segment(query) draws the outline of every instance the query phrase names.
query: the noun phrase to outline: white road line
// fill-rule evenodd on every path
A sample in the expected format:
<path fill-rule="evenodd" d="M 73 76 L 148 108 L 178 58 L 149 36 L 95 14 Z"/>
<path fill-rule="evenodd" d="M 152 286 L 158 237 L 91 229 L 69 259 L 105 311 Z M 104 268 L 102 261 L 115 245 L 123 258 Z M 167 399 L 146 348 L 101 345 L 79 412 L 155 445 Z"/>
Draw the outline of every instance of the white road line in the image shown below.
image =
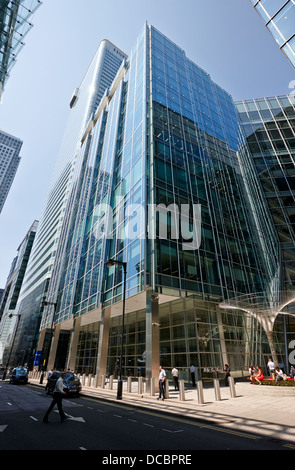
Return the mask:
<path fill-rule="evenodd" d="M 35 421 L 38 421 L 38 419 L 34 418 L 36 417 L 30 416 L 31 419 Z"/>

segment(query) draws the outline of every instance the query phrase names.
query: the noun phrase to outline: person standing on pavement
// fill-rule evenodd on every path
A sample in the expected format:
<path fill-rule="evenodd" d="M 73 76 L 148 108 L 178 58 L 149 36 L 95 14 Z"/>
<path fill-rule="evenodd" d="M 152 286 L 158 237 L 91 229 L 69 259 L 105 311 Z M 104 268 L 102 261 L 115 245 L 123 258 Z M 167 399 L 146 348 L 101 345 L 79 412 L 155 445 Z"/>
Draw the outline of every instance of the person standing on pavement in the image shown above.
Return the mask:
<path fill-rule="evenodd" d="M 225 378 L 225 386 L 229 386 L 228 379 L 230 376 L 230 369 L 228 364 L 225 364 L 224 368 Z"/>
<path fill-rule="evenodd" d="M 43 419 L 43 423 L 48 423 L 48 418 L 55 405 L 57 404 L 58 410 L 60 415 L 61 421 L 63 421 L 67 418 L 63 410 L 62 405 L 62 399 L 65 394 L 66 396 L 66 394 L 63 389 L 63 380 L 66 375 L 66 372 L 63 372 L 57 381 L 54 389 L 52 402 L 47 411 Z"/>
<path fill-rule="evenodd" d="M 175 391 L 179 391 L 178 377 L 179 373 L 177 368 L 173 367 L 172 372 L 172 376 L 175 388 Z"/>
<path fill-rule="evenodd" d="M 270 375 L 274 380 L 275 376 L 275 366 L 274 362 L 270 359 L 269 358 L 267 366 L 269 370 Z"/>
<path fill-rule="evenodd" d="M 157 399 L 159 400 L 161 397 L 162 395 L 162 399 L 164 402 L 165 395 L 164 390 L 166 375 L 166 373 L 162 366 L 160 366 L 159 369 L 159 396 Z"/>
<path fill-rule="evenodd" d="M 191 364 L 190 370 L 192 382 L 193 387 L 197 386 L 196 385 L 195 378 L 195 368 L 193 364 Z"/>

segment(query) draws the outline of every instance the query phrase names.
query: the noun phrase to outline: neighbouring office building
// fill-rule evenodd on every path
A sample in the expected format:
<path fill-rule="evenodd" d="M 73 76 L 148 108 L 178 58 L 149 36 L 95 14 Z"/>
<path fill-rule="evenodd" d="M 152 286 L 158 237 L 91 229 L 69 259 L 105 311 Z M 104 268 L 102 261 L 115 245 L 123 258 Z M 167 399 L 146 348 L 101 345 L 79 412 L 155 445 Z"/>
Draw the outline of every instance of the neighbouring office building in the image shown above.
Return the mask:
<path fill-rule="evenodd" d="M 281 291 L 285 293 L 286 302 L 294 297 L 295 285 L 295 114 L 294 97 L 289 95 L 242 101 L 235 103 L 238 113 L 241 126 L 246 139 L 246 144 L 249 151 L 265 197 L 265 203 L 267 207 L 276 232 L 280 247 L 280 267 Z M 286 334 L 288 339 L 287 344 L 294 339 L 294 324 L 293 315 L 284 316 Z M 288 306 L 288 312 L 294 314 L 294 303 Z"/>
<path fill-rule="evenodd" d="M 250 0 L 254 6 L 255 10 L 260 14 L 267 28 L 272 35 L 282 51 L 289 60 L 291 64 L 295 67 L 295 0 Z"/>
<path fill-rule="evenodd" d="M 2 212 L 4 205 L 10 190 L 16 174 L 18 168 L 21 160 L 20 153 L 23 143 L 21 140 L 5 132 L 0 129 L 0 213 Z"/>
<path fill-rule="evenodd" d="M 0 364 L 6 364 L 12 344 L 11 343 L 15 329 L 15 327 L 18 322 L 17 316 L 15 314 L 16 307 L 20 291 L 26 270 L 29 258 L 34 241 L 38 225 L 38 221 L 34 221 L 17 250 L 17 255 L 13 260 L 1 301 L 0 302 Z M 11 364 L 17 365 L 19 363 L 23 363 L 23 359 L 22 355 L 24 351 L 18 350 Z"/>
<path fill-rule="evenodd" d="M 66 227 L 68 214 L 67 207 L 68 200 L 71 196 L 71 187 L 75 188 L 77 183 L 77 175 L 81 173 L 80 143 L 86 127 L 102 98 L 106 88 L 110 86 L 125 56 L 121 51 L 108 41 L 102 41 L 97 50 L 94 57 L 79 86 L 74 92 L 70 102 L 69 118 L 49 188 L 48 195 L 39 224 L 34 244 L 19 297 L 17 311 L 21 316 L 15 343 L 15 351 L 20 349 L 28 352 L 24 360 L 30 367 L 34 361 L 34 353 L 38 341 L 40 321 L 42 313 L 42 302 L 47 296 L 48 288 L 54 264 L 59 263 L 59 259 L 56 255 L 62 226 Z"/>
<path fill-rule="evenodd" d="M 79 114 L 82 132 L 78 141 L 68 136 L 77 153 L 68 192 L 63 209 L 65 216 L 60 224 L 54 263 L 51 268 L 37 349 L 42 352 L 41 366 L 51 345 L 48 367 L 69 367 L 79 372 L 117 374 L 120 354 L 124 281 L 124 274 L 120 264 L 107 269 L 105 262 L 110 258 L 127 263 L 125 329 L 123 360 L 123 375 L 157 376 L 159 363 L 169 371 L 175 364 L 186 379 L 190 364 L 194 364 L 200 377 L 210 376 L 226 363 L 240 376 L 251 364 L 266 364 L 270 351 L 267 335 L 257 319 L 241 310 L 221 309 L 220 305 L 225 300 L 259 292 L 274 298 L 280 293 L 280 245 L 251 155 L 241 131 L 237 110 L 230 95 L 213 81 L 208 74 L 187 58 L 184 51 L 151 26 L 145 24 L 128 58 L 124 59 L 116 75 L 86 123 Z M 283 321 L 278 317 L 273 331 L 275 347 L 279 355 L 284 355 Z M 32 259 L 26 290 L 38 301 L 33 291 L 36 279 L 32 274 L 38 258 Z M 49 245 L 55 241 L 49 225 L 40 226 Z M 73 99 L 76 107 L 86 108 L 77 92 Z M 35 254 L 41 250 L 36 243 Z"/>
<path fill-rule="evenodd" d="M 17 57 L 24 45 L 24 40 L 27 34 L 33 26 L 31 22 L 32 16 L 42 3 L 40 0 L 1 0 L 0 5 L 0 101 L 7 80 L 16 61 Z"/>

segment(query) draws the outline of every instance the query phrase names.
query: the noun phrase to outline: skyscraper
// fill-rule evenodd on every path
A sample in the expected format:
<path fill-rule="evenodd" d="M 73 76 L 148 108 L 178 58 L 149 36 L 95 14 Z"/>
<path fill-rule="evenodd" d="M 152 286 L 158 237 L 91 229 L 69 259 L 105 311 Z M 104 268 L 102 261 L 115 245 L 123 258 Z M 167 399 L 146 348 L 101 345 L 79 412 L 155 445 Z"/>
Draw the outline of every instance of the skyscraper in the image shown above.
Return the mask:
<path fill-rule="evenodd" d="M 110 258 L 127 263 L 126 296 L 126 340 L 124 346 L 124 374 L 156 376 L 159 362 L 169 369 L 174 365 L 187 371 L 191 363 L 197 364 L 199 377 L 229 361 L 233 370 L 241 371 L 248 367 L 249 358 L 261 359 L 267 340 L 260 326 L 242 312 L 223 312 L 219 307 L 220 301 L 245 293 L 261 291 L 275 293 L 278 282 L 279 246 L 273 234 L 262 199 L 252 161 L 237 155 L 242 141 L 237 113 L 231 96 L 214 82 L 208 74 L 187 58 L 185 52 L 153 27 L 145 24 L 127 60 L 123 62 L 114 81 L 105 94 L 82 136 L 75 190 L 68 199 L 66 208 L 67 220 L 61 227 L 58 262 L 54 265 L 47 297 L 54 304 L 45 308 L 41 325 L 42 332 L 38 348 L 45 354 L 46 333 L 54 322 L 55 330 L 49 366 L 70 367 L 82 372 L 116 373 L 120 347 L 122 316 L 123 272 L 119 265 L 107 270 L 104 263 Z M 62 348 L 68 353 L 59 355 Z"/>
<path fill-rule="evenodd" d="M 2 303 L 0 300 L 0 363 L 6 364 L 7 354 L 5 357 L 5 347 L 9 347 L 13 346 L 9 342 L 9 338 L 15 327 L 16 321 L 15 311 L 20 291 L 22 284 L 35 237 L 38 224 L 38 222 L 34 221 L 17 250 L 17 255 L 13 261 L 11 267 L 7 280 L 2 299 Z M 22 359 L 19 353 L 15 364 L 19 361 L 22 364 Z"/>
<path fill-rule="evenodd" d="M 260 15 L 265 23 L 267 28 L 274 38 L 282 51 L 289 60 L 291 64 L 295 67 L 295 0 L 251 0 L 252 3 L 255 9 Z"/>
<path fill-rule="evenodd" d="M 15 63 L 18 55 L 24 45 L 24 39 L 32 27 L 31 18 L 34 13 L 42 3 L 40 0 L 1 0 L 0 3 L 0 101 L 7 79 L 9 78 L 11 70 Z"/>
<path fill-rule="evenodd" d="M 118 48 L 108 41 L 103 40 L 100 44 L 90 65 L 81 83 L 74 92 L 70 102 L 70 111 L 68 123 L 57 159 L 56 165 L 49 189 L 48 195 L 37 232 L 36 238 L 23 284 L 19 299 L 18 310 L 21 315 L 21 321 L 19 329 L 19 337 L 15 339 L 22 344 L 21 348 L 28 351 L 33 350 L 39 334 L 40 312 L 43 299 L 47 296 L 48 287 L 56 257 L 60 237 L 61 227 L 66 226 L 68 214 L 66 210 L 68 201 L 75 192 L 76 185 L 82 162 L 80 156 L 81 139 L 89 122 L 96 110 L 97 106 L 104 94 L 106 88 L 110 86 L 125 56 Z M 31 332 L 27 335 L 23 334 L 24 329 Z M 32 356 L 26 362 L 33 361 Z"/>
<path fill-rule="evenodd" d="M 1 130 L 0 131 L 0 213 L 1 213 L 14 179 L 21 160 L 20 153 L 23 143 L 21 140 Z"/>

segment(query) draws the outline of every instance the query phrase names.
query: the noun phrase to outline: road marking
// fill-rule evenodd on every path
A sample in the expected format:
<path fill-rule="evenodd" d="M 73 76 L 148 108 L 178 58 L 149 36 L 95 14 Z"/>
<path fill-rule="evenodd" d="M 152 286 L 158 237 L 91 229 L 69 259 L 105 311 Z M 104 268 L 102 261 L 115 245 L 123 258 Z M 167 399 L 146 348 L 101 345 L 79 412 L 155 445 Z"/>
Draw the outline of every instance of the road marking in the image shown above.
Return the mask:
<path fill-rule="evenodd" d="M 146 423 L 143 423 L 143 425 L 149 427 L 154 428 L 154 426 Z"/>
<path fill-rule="evenodd" d="M 137 420 L 129 419 L 127 420 L 135 423 L 137 423 Z"/>
<path fill-rule="evenodd" d="M 254 440 L 260 440 L 262 436 L 256 436 L 245 433 L 227 429 L 208 424 L 208 425 L 204 424 L 196 417 L 194 422 L 193 420 L 185 419 L 178 418 L 174 416 L 160 415 L 162 414 L 137 409 L 136 412 L 139 414 L 143 414 L 167 420 L 184 424 L 201 428 L 205 428 L 213 430 L 217 432 L 221 432 L 229 434 L 236 435 L 240 437 L 247 438 Z M 104 400 L 104 405 L 119 408 L 126 410 L 132 411 L 135 409 L 129 407 L 126 405 L 120 405 L 112 403 L 108 403 Z M 98 401 L 90 398 L 83 397 L 84 399 L 92 401 Z"/>
<path fill-rule="evenodd" d="M 7 427 L 7 425 L 0 425 L 0 433 L 4 432 Z"/>
<path fill-rule="evenodd" d="M 295 449 L 295 445 L 289 444 L 285 444 L 284 447 L 289 447 L 287 448 Z"/>
<path fill-rule="evenodd" d="M 114 417 L 121 418 L 123 417 L 119 415 L 117 415 L 115 414 Z"/>
<path fill-rule="evenodd" d="M 11 406 L 13 405 L 9 402 L 6 403 L 10 406 Z"/>
<path fill-rule="evenodd" d="M 87 449 L 83 447 L 79 447 L 79 450 L 86 451 Z"/>
<path fill-rule="evenodd" d="M 38 421 L 38 419 L 34 418 L 36 417 L 30 416 L 31 419 L 35 421 Z"/>

